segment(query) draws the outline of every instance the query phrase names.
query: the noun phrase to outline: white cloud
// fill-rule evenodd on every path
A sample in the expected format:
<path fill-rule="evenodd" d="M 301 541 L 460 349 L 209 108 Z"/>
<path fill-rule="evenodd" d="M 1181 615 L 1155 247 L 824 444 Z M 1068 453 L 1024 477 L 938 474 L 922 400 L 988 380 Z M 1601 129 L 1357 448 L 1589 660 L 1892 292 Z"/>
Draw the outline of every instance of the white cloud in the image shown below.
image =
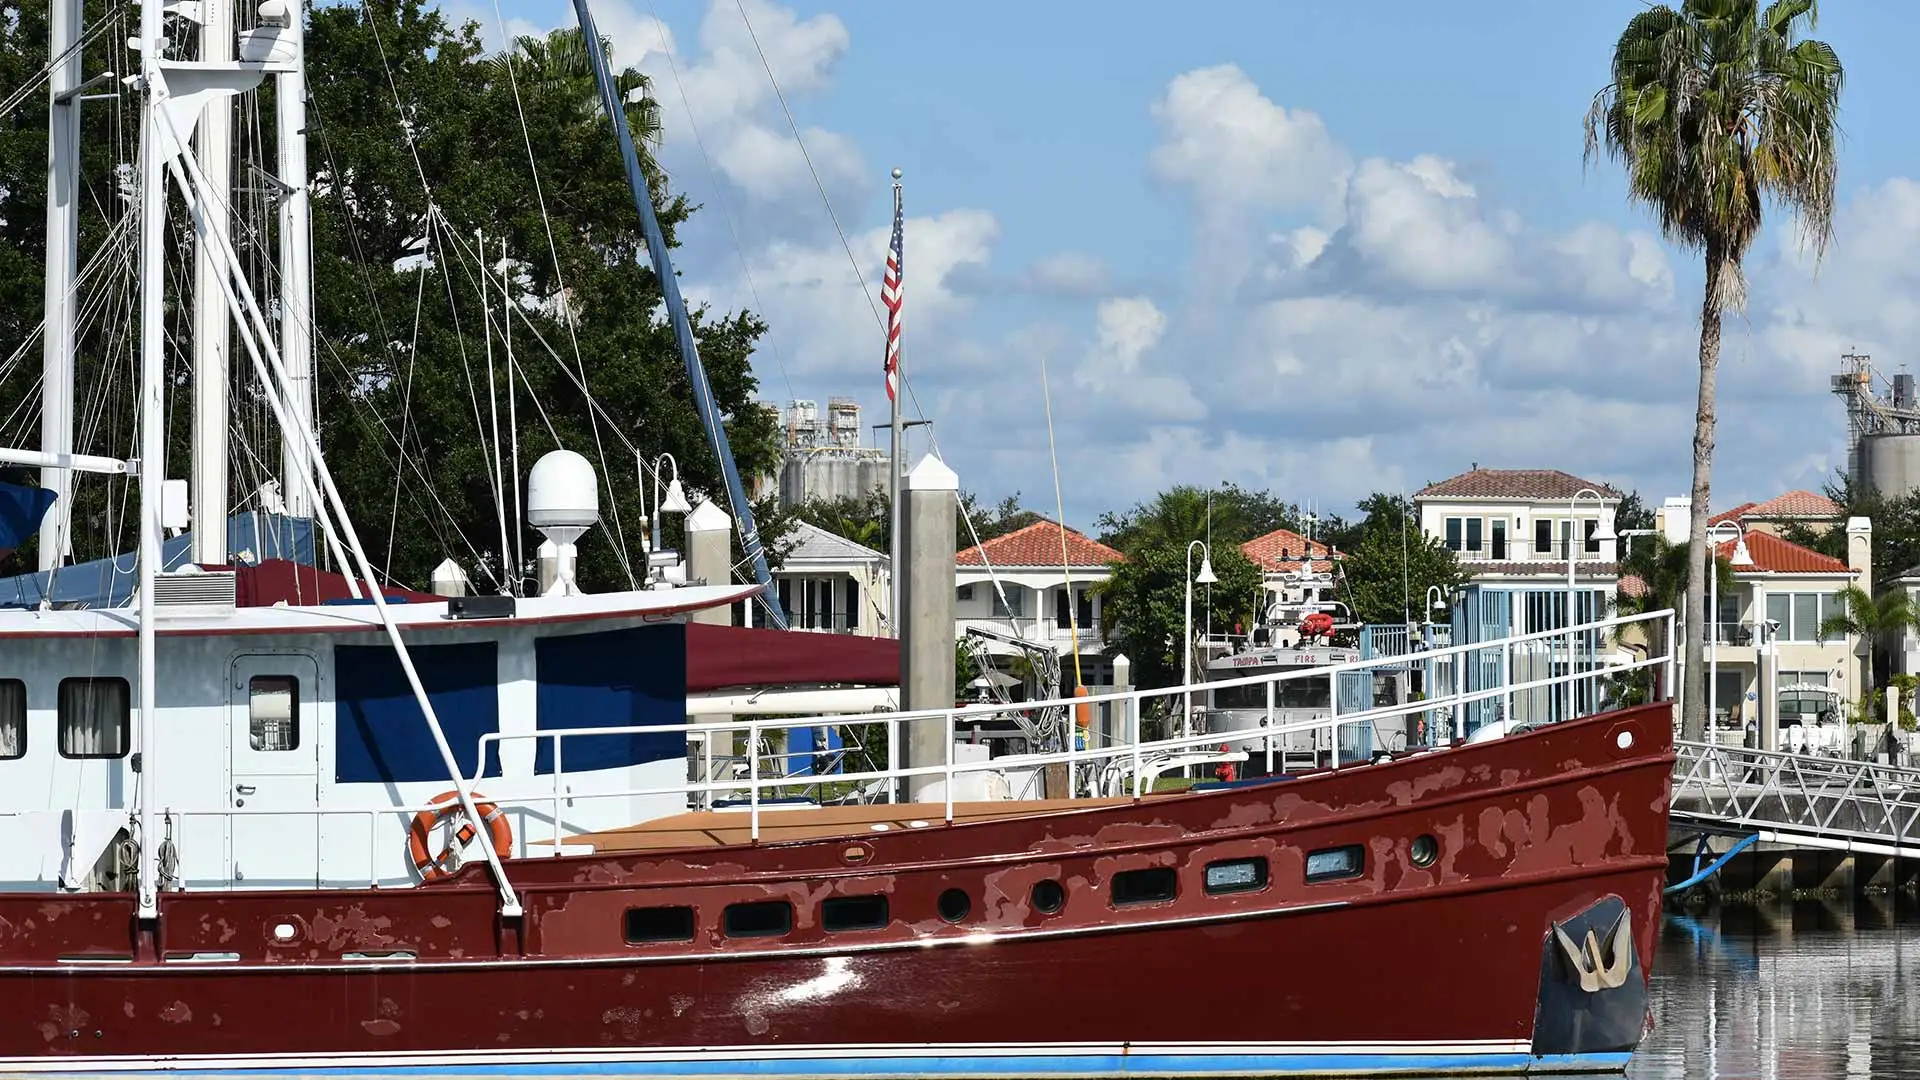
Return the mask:
<path fill-rule="evenodd" d="M 1335 209 L 1349 164 L 1347 152 L 1335 142 L 1318 116 L 1304 110 L 1289 110 L 1268 99 L 1240 68 L 1230 64 L 1193 70 L 1173 79 L 1152 109 L 1165 137 L 1149 158 L 1156 177 L 1191 188 L 1204 212 L 1229 214 L 1248 209 L 1306 209 L 1324 212 Z"/>
<path fill-rule="evenodd" d="M 1174 421 L 1194 421 L 1205 417 L 1206 410 L 1184 378 L 1173 372 L 1154 373 L 1143 369 L 1142 358 L 1159 345 L 1168 325 L 1167 317 L 1146 297 L 1105 299 L 1097 308 L 1097 337 L 1075 372 L 1075 383 L 1104 406 L 1121 410 L 1138 418 Z"/>
<path fill-rule="evenodd" d="M 1068 296 L 1085 297 L 1103 294 L 1109 288 L 1111 275 L 1107 265 L 1097 257 L 1077 251 L 1063 251 L 1038 260 L 1030 267 L 1025 276 L 1025 284 L 1031 288 Z"/>

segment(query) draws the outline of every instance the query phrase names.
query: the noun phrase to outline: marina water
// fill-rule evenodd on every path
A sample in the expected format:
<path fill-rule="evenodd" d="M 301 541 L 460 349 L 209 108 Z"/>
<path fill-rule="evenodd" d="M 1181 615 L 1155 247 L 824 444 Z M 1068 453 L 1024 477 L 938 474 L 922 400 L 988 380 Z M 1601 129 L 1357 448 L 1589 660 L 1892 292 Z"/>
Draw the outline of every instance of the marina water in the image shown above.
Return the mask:
<path fill-rule="evenodd" d="M 1876 1080 L 1920 1080 L 1920 906 L 1905 898 L 1867 897 L 1848 903 L 1805 902 L 1757 907 L 1731 905 L 1693 915 L 1666 915 L 1651 989 L 1655 1029 L 1643 1042 L 1627 1075 L 1635 1080 L 1689 1080 L 1869 1078 Z"/>

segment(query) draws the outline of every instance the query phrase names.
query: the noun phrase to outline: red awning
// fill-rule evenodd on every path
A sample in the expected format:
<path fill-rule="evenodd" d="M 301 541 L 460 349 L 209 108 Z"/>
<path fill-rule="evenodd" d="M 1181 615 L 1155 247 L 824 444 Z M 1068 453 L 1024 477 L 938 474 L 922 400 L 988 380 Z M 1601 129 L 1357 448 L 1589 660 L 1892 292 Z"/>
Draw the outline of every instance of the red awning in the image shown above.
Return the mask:
<path fill-rule="evenodd" d="M 897 639 L 690 623 L 687 628 L 687 693 L 695 693 L 734 687 L 835 684 L 898 686 L 901 654 Z"/>
<path fill-rule="evenodd" d="M 318 604 L 351 598 L 352 594 L 343 575 L 287 560 L 268 559 L 254 565 L 236 566 L 236 598 L 239 607 L 264 607 L 283 602 L 293 606 Z M 391 602 L 430 603 L 445 602 L 445 597 L 388 585 L 381 595 Z"/>

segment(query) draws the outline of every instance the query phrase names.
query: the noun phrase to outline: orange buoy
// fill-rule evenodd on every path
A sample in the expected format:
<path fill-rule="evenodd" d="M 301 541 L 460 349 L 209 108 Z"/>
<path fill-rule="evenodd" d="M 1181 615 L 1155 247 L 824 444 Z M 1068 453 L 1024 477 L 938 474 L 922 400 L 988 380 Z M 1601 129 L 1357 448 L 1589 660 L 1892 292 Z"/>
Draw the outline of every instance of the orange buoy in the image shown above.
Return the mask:
<path fill-rule="evenodd" d="M 473 841 L 477 834 L 474 825 L 465 819 L 456 791 L 445 791 L 428 801 L 439 809 L 423 809 L 413 819 L 408 830 L 408 849 L 414 866 L 426 881 L 450 874 L 445 864 L 454 853 Z M 488 831 L 490 844 L 498 857 L 507 858 L 511 851 L 511 828 L 503 811 L 474 792 L 475 807 Z M 437 853 L 429 850 L 431 834 L 438 823 L 455 816 L 462 819 L 449 840 Z"/>

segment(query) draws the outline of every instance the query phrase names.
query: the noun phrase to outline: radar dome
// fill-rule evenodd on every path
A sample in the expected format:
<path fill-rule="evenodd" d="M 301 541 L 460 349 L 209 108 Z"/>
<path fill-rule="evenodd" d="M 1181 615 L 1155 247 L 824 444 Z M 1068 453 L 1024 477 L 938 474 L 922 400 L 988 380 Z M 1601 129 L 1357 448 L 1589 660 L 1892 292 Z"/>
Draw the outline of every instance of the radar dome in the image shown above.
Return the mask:
<path fill-rule="evenodd" d="M 590 462 L 579 453 L 562 449 L 544 454 L 534 465 L 529 475 L 527 493 L 527 520 L 535 529 L 591 527 L 598 521 L 598 488 L 596 474 Z"/>

